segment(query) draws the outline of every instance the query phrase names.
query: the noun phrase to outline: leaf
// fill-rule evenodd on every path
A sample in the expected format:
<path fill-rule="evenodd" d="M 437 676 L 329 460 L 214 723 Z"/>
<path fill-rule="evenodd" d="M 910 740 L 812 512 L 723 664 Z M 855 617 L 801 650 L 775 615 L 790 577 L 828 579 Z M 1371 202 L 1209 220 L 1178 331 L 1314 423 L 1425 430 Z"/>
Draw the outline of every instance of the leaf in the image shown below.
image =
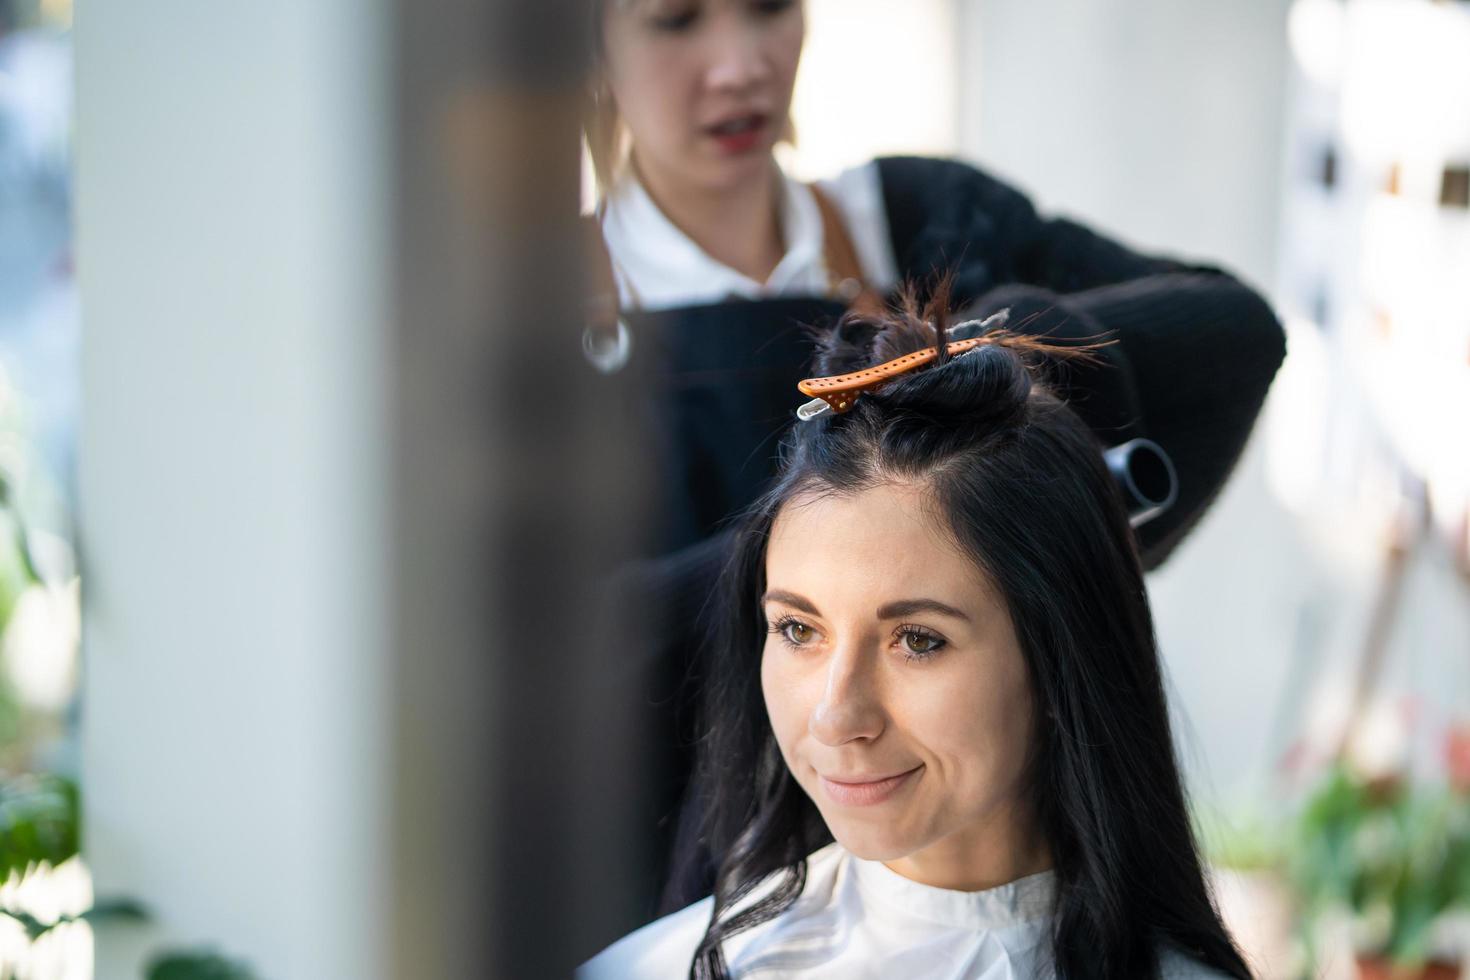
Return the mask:
<path fill-rule="evenodd" d="M 44 934 L 62 925 L 77 921 L 86 921 L 90 923 L 125 921 L 147 921 L 151 916 L 142 904 L 132 899 L 121 898 L 103 901 L 77 916 L 63 916 L 48 924 L 19 909 L 0 909 L 0 916 L 8 917 L 20 923 L 25 928 L 29 941 L 34 942 Z"/>
<path fill-rule="evenodd" d="M 29 942 L 34 942 L 39 936 L 48 931 L 51 926 L 46 925 L 27 913 L 17 910 L 6 910 L 0 913 L 20 923 L 25 928 Z"/>
<path fill-rule="evenodd" d="M 38 580 L 26 549 L 24 528 L 14 512 L 5 508 L 0 511 L 0 630 L 7 624 L 16 601 L 24 589 Z"/>
<path fill-rule="evenodd" d="M 111 898 L 95 902 L 92 907 L 77 917 L 92 923 L 105 922 L 109 923 L 125 921 L 134 922 L 144 922 L 152 920 L 152 916 L 146 906 L 134 899 L 128 898 Z"/>
<path fill-rule="evenodd" d="M 55 866 L 77 854 L 80 836 L 77 786 L 69 780 L 52 774 L 28 774 L 0 782 L 0 881 L 43 861 Z"/>
<path fill-rule="evenodd" d="M 166 952 L 158 955 L 149 965 L 145 974 L 146 980 L 257 980 L 256 975 L 244 964 L 208 950 Z"/>

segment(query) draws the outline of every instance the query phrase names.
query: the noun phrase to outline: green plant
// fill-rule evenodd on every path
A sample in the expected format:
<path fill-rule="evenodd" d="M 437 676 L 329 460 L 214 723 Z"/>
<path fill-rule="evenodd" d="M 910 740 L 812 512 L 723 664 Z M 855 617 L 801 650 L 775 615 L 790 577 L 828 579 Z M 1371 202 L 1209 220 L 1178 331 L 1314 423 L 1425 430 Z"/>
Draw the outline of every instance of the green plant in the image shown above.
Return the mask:
<path fill-rule="evenodd" d="M 79 804 L 77 787 L 72 781 L 54 774 L 32 773 L 15 776 L 0 782 L 0 881 L 35 864 L 46 862 L 54 866 L 74 856 L 79 846 Z"/>
<path fill-rule="evenodd" d="M 1284 832 L 1279 816 L 1269 812 L 1262 803 L 1249 807 L 1243 807 L 1230 811 L 1197 807 L 1193 812 L 1196 839 L 1200 842 L 1209 863 L 1214 867 L 1242 872 L 1276 872 L 1282 867 L 1287 843 L 1283 838 Z"/>
<path fill-rule="evenodd" d="M 1309 950 L 1313 926 L 1326 911 L 1345 908 L 1353 914 L 1367 947 L 1361 951 L 1410 968 L 1430 958 L 1434 924 L 1448 911 L 1470 907 L 1470 797 L 1464 790 L 1441 786 L 1415 788 L 1402 779 L 1362 780 L 1341 764 L 1330 770 L 1301 812 L 1287 868 L 1303 902 Z"/>
<path fill-rule="evenodd" d="M 245 965 L 210 951 L 185 951 L 164 954 L 153 960 L 148 966 L 145 974 L 146 980 L 256 980 L 256 975 Z"/>

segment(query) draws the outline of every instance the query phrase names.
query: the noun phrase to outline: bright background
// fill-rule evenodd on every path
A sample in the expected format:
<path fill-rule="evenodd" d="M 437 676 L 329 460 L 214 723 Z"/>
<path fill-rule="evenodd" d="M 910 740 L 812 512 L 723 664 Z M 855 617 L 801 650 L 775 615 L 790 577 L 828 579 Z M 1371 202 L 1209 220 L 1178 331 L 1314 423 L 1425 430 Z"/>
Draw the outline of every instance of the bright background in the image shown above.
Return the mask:
<path fill-rule="evenodd" d="M 215 950 L 269 977 L 381 976 L 391 906 L 382 857 L 390 839 L 393 567 L 384 539 L 393 316 L 395 35 L 410 19 L 388 1 L 94 4 L 74 14 L 67 0 L 0 0 L 0 474 L 7 488 L 0 545 L 0 815 L 8 882 L 0 892 L 0 977 L 137 977 L 163 950 Z M 800 142 L 783 160 L 798 176 L 820 178 L 884 153 L 958 154 L 1019 186 L 1046 212 L 1072 216 L 1140 249 L 1217 263 L 1268 295 L 1289 329 L 1289 354 L 1243 462 L 1209 516 L 1149 584 L 1190 786 L 1230 910 L 1264 977 L 1299 975 L 1271 841 L 1335 750 L 1368 649 L 1382 661 L 1362 700 L 1354 766 L 1443 785 L 1445 739 L 1470 721 L 1470 173 L 1470 3 L 1421 0 L 808 0 L 809 34 L 794 112 Z M 141 901 L 149 919 L 119 913 L 94 925 L 72 918 L 94 902 Z M 80 782 L 87 819 L 82 863 L 65 789 Z M 1327 973 L 1351 976 L 1350 956 L 1339 952 Z M 61 924 L 33 942 L 21 923 Z M 1447 927 L 1444 949 L 1466 949 Z"/>

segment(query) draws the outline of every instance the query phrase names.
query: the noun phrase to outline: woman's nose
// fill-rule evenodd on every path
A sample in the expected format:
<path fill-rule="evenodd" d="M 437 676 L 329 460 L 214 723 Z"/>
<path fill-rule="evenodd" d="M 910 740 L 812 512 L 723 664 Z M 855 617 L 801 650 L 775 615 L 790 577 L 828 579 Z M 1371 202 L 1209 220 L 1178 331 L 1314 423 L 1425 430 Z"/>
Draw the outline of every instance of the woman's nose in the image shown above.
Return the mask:
<path fill-rule="evenodd" d="M 708 85 L 714 90 L 743 91 L 762 82 L 770 73 L 770 63 L 758 32 L 741 27 L 732 27 L 727 30 L 716 32 L 707 79 Z"/>
<path fill-rule="evenodd" d="M 812 735 L 824 744 L 836 746 L 860 739 L 875 739 L 884 730 L 885 716 L 876 693 L 872 669 L 860 651 L 836 651 L 829 663 L 825 687 L 809 718 L 809 729 Z"/>

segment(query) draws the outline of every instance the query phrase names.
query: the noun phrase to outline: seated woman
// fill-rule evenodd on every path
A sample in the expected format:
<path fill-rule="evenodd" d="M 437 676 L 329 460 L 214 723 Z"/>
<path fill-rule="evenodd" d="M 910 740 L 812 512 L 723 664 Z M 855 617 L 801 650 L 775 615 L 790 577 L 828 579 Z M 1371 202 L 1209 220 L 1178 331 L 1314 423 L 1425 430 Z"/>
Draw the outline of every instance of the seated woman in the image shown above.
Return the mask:
<path fill-rule="evenodd" d="M 695 643 L 689 629 L 726 557 L 726 523 L 768 489 L 777 471 L 773 449 L 791 424 L 791 390 L 812 360 L 805 324 L 829 325 L 850 308 L 881 306 L 903 282 L 951 271 L 955 307 L 978 319 L 1007 307 L 1028 332 L 1056 342 L 1113 339 L 1093 363 L 1076 364 L 1053 388 L 1110 445 L 1142 436 L 1162 446 L 1178 472 L 1178 498 L 1172 507 L 1136 531 L 1144 567 L 1160 565 L 1201 520 L 1237 462 L 1283 354 L 1285 337 L 1271 309 L 1251 288 L 1212 265 L 1138 252 L 1093 228 L 1041 213 L 1019 189 L 962 161 L 884 156 L 810 186 L 781 170 L 773 150 L 794 133 L 788 113 L 807 29 L 801 0 L 596 0 L 587 4 L 590 65 L 584 132 L 599 186 L 596 218 L 586 223 L 594 274 L 583 351 L 591 365 L 578 383 L 595 385 L 597 371 L 634 373 L 636 384 L 611 384 L 607 405 L 634 418 L 642 442 L 628 451 L 651 474 L 646 548 L 620 585 L 645 620 L 638 651 L 622 661 L 636 676 L 640 779 L 631 779 L 644 879 L 633 886 L 623 920 L 597 943 L 711 892 L 715 862 L 685 835 L 700 815 L 685 802 L 694 758 L 688 720 L 700 688 L 688 679 Z M 908 67 L 890 58 L 877 65 L 853 51 L 851 70 L 900 82 Z"/>
<path fill-rule="evenodd" d="M 697 778 L 705 839 L 720 862 L 714 895 L 620 940 L 584 966 L 582 978 L 754 977 L 899 978 L 1189 978 L 1251 975 L 1218 917 L 1203 877 L 1178 773 L 1144 581 L 1124 505 L 1092 430 L 1046 387 L 1039 366 L 1078 351 L 1000 332 L 959 344 L 946 334 L 941 296 L 921 315 L 910 301 L 898 315 L 847 315 L 819 347 L 818 371 L 833 376 L 931 350 L 933 359 L 791 430 L 777 484 L 744 518 L 723 583 L 709 663 Z"/>

